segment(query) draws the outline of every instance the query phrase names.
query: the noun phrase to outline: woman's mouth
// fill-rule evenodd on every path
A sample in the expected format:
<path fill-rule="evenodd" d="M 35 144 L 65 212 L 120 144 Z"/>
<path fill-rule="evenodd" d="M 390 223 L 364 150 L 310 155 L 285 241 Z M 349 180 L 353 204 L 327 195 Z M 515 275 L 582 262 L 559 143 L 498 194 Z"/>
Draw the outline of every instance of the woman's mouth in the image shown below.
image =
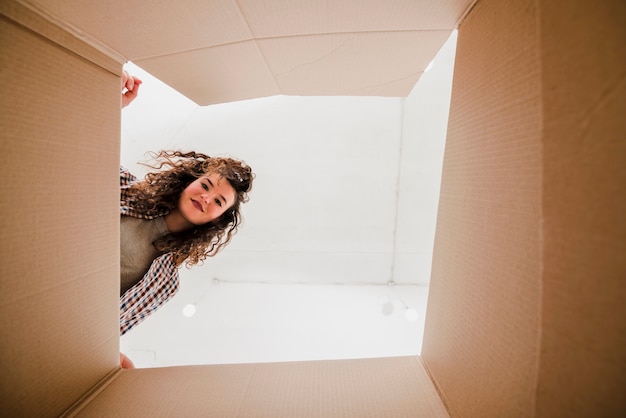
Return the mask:
<path fill-rule="evenodd" d="M 204 212 L 202 205 L 197 201 L 192 199 L 191 200 L 193 204 L 199 211 Z"/>

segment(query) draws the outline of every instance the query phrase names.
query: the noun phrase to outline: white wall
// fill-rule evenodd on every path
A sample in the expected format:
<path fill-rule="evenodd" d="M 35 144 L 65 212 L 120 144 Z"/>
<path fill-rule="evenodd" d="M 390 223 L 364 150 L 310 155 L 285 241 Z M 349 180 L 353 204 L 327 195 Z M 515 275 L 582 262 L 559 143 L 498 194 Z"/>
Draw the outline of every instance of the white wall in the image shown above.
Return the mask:
<path fill-rule="evenodd" d="M 291 282 L 295 279 L 312 283 L 353 280 L 369 283 L 382 283 L 389 278 L 392 259 L 396 196 L 403 98 L 311 97 L 276 96 L 267 98 L 207 107 L 194 107 L 178 98 L 169 99 L 164 105 L 173 109 L 169 113 L 157 108 L 158 118 L 151 117 L 152 107 L 158 100 L 136 103 L 124 111 L 123 163 L 130 166 L 148 150 L 167 148 L 192 149 L 214 155 L 226 155 L 243 159 L 252 166 L 256 176 L 250 202 L 243 207 L 245 224 L 228 248 L 210 262 L 210 275 L 256 281 Z M 156 83 L 146 76 L 141 95 Z"/>
<path fill-rule="evenodd" d="M 144 151 L 165 148 L 193 149 L 215 155 L 229 155 L 246 160 L 257 174 L 250 202 L 244 206 L 245 225 L 227 249 L 201 266 L 181 271 L 182 290 L 174 300 L 121 339 L 121 348 L 141 367 L 199 363 L 281 361 L 419 354 L 421 348 L 443 149 L 454 44 L 453 38 L 437 59 L 432 72 L 426 73 L 408 98 L 352 97 L 273 97 L 201 108 L 130 65 L 130 70 L 144 79 L 139 99 L 123 113 L 122 163 L 138 173 L 144 170 L 134 162 L 143 159 Z M 406 322 L 399 296 L 420 314 L 418 322 Z M 198 303 L 198 314 L 192 318 L 182 317 L 181 310 L 186 303 Z M 403 285 L 389 287 L 385 284 L 391 279 Z"/>
<path fill-rule="evenodd" d="M 209 364 L 377 357 L 418 354 L 422 341 L 423 323 L 428 288 L 399 286 L 397 290 L 407 303 L 417 307 L 421 320 L 409 323 L 404 316 L 404 307 L 393 290 L 385 286 L 356 286 L 225 283 L 215 284 L 207 280 L 186 279 L 178 296 L 143 324 L 122 338 L 122 348 L 135 362 L 138 367 L 148 367 L 191 364 Z M 196 315 L 188 319 L 181 314 L 183 307 L 189 302 L 199 302 Z"/>

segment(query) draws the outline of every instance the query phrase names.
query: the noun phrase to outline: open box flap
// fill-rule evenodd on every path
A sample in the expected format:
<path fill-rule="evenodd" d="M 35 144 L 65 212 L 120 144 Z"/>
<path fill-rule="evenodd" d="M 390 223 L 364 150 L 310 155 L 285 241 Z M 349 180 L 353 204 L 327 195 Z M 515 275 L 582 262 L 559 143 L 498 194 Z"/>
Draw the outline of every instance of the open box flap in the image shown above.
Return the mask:
<path fill-rule="evenodd" d="M 237 364 L 125 370 L 116 375 L 114 384 L 108 385 L 79 409 L 67 416 L 129 416 L 138 417 L 169 416 L 201 417 L 210 412 L 211 416 L 322 417 L 361 417 L 365 416 L 386 417 L 408 416 L 429 418 L 449 417 L 418 356 L 368 359 L 279 363 Z"/>
<path fill-rule="evenodd" d="M 181 4 L 163 0 L 149 2 L 149 6 L 142 0 L 108 1 L 31 0 L 39 9 L 114 50 L 200 105 L 220 103 L 273 95 L 356 95 L 407 96 L 426 67 L 475 0 L 395 0 L 382 2 L 351 0 L 336 2 L 300 0 L 277 0 L 260 2 L 253 0 L 189 0 Z"/>

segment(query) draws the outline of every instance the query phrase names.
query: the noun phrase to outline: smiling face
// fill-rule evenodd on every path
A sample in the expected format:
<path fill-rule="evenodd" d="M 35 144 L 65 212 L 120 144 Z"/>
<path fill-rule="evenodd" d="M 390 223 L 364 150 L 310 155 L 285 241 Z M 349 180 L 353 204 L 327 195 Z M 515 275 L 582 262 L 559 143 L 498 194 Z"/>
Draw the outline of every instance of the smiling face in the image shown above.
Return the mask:
<path fill-rule="evenodd" d="M 205 224 L 218 218 L 235 203 L 236 194 L 234 189 L 228 181 L 217 174 L 206 174 L 189 184 L 182 192 L 179 198 L 177 209 L 176 209 L 166 216 L 166 223 L 170 232 L 178 232 L 199 225 Z"/>

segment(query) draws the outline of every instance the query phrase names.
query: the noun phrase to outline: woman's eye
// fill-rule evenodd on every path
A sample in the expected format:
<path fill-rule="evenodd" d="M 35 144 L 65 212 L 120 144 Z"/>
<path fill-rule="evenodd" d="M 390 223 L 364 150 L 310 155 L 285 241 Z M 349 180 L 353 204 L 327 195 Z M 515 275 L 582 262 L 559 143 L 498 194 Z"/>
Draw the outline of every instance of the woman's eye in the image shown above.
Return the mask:
<path fill-rule="evenodd" d="M 222 202 L 220 200 L 216 199 L 215 198 L 215 203 L 219 206 L 217 207 L 222 207 Z"/>
<path fill-rule="evenodd" d="M 208 191 L 208 189 L 209 189 L 207 184 L 205 183 L 201 183 L 203 189 Z"/>

